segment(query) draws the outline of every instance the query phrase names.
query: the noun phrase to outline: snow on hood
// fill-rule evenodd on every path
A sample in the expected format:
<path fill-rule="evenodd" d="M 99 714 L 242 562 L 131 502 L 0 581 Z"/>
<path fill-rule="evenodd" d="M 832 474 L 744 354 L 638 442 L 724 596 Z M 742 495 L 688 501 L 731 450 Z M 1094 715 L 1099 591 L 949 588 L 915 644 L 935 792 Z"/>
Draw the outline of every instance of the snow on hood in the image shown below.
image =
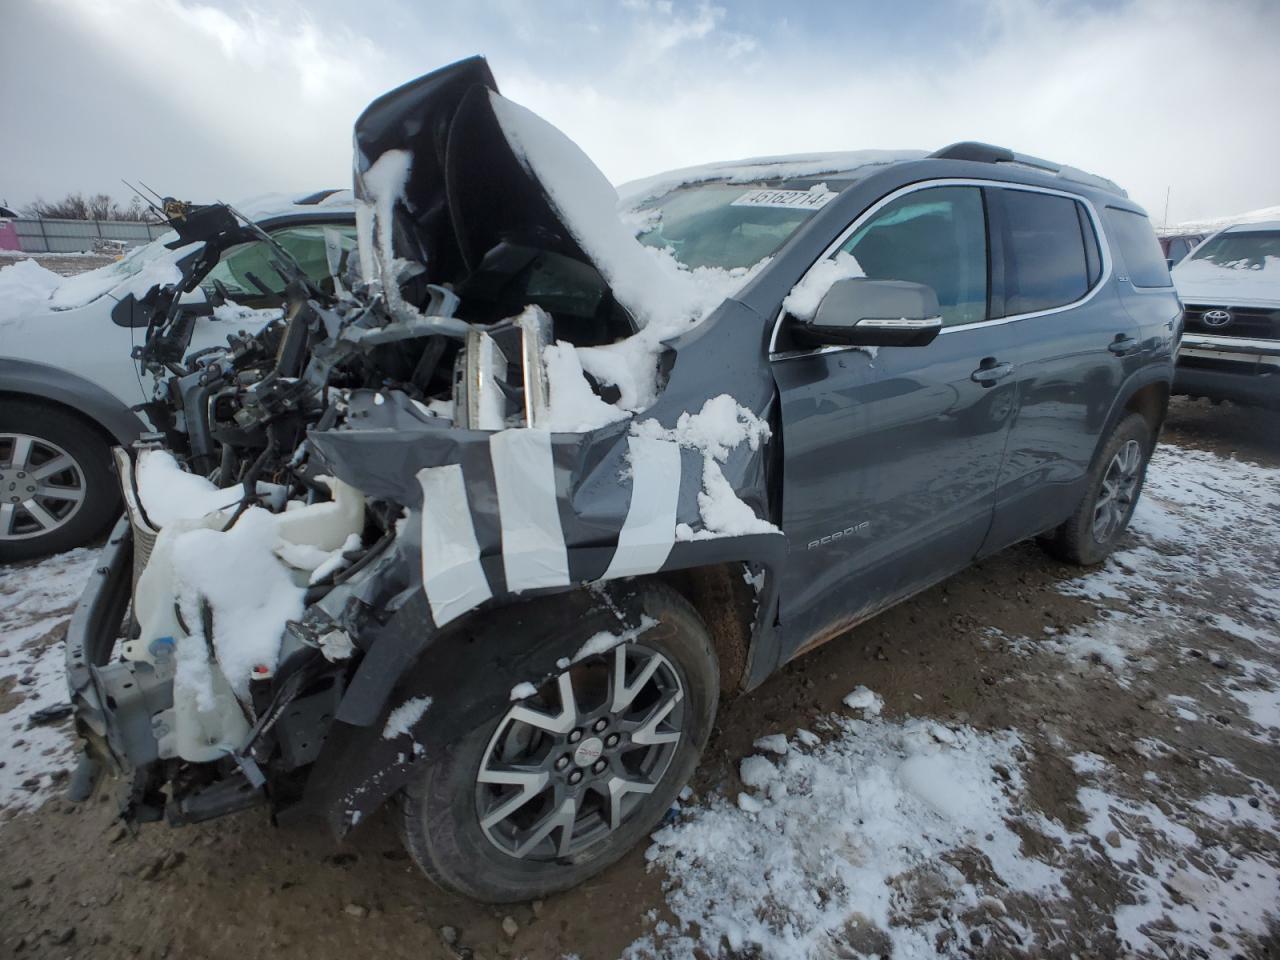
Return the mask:
<path fill-rule="evenodd" d="M 199 244 L 187 244 L 171 250 L 167 245 L 179 239 L 176 232 L 169 230 L 151 242 L 134 248 L 121 259 L 96 269 L 68 277 L 62 277 L 26 259 L 0 269 L 0 322 L 44 312 L 69 310 L 82 307 L 107 294 L 118 300 L 131 293 L 137 299 L 144 299 L 152 288 L 181 282 L 182 275 L 178 262 L 197 249 Z M 309 196 L 301 194 L 263 194 L 231 204 L 232 208 L 254 222 L 283 216 L 354 210 L 351 190 L 338 190 L 314 203 L 298 203 Z"/>
<path fill-rule="evenodd" d="M 927 152 L 922 150 L 861 150 L 838 152 L 769 156 L 686 167 L 627 182 L 617 188 L 623 209 L 630 209 L 682 186 L 710 181 L 742 183 L 827 175 L 834 177 L 865 173 L 865 168 L 927 157 Z"/>
<path fill-rule="evenodd" d="M 37 313 L 68 310 L 84 306 L 109 292 L 116 300 L 130 294 L 141 300 L 153 287 L 180 282 L 183 276 L 177 262 L 194 250 L 196 245 L 186 245 L 175 250 L 165 249 L 162 238 L 137 248 L 123 259 L 99 268 L 69 277 L 61 277 L 29 260 L 19 262 L 0 270 L 0 321 L 15 319 Z M 173 234 L 165 234 L 170 240 L 177 237 Z"/>

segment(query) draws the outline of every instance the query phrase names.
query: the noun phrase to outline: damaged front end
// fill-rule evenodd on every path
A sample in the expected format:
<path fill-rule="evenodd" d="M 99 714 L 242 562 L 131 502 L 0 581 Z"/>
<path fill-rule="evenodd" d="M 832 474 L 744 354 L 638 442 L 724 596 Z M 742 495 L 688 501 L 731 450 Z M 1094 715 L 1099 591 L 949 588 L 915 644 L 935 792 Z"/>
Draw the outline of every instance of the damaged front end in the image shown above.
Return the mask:
<path fill-rule="evenodd" d="M 535 687 L 564 668 L 563 636 L 587 628 L 620 634 L 640 625 L 630 579 L 735 563 L 736 580 L 723 590 L 757 640 L 773 621 L 774 576 L 785 549 L 768 496 L 771 381 L 728 349 L 715 347 L 735 396 L 723 395 L 705 375 L 677 375 L 680 348 L 645 335 L 644 307 L 630 299 L 614 258 L 602 257 L 537 175 L 529 143 L 544 133 L 504 106 L 485 62 L 473 58 L 375 100 L 356 125 L 359 259 L 332 258 L 333 295 L 319 292 L 281 254 L 275 268 L 291 282 L 284 317 L 221 348 L 174 360 L 174 331 L 158 323 L 140 358 L 165 364 L 163 431 L 116 455 L 128 515 L 113 534 L 68 634 L 68 668 L 78 724 L 93 756 L 128 776 L 127 817 L 199 821 L 268 799 L 276 815 L 319 814 L 342 834 L 461 736 L 501 714 L 520 685 Z M 716 426 L 708 444 L 697 418 Z"/>

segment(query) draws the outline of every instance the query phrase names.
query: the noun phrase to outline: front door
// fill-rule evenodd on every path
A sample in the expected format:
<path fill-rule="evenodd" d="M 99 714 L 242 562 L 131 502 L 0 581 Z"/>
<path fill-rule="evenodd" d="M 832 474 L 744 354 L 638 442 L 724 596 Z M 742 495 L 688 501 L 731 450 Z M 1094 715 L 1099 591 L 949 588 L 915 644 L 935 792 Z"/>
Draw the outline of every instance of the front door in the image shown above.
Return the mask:
<path fill-rule="evenodd" d="M 945 328 L 931 344 L 921 347 L 795 349 L 782 325 L 771 363 L 781 399 L 784 459 L 783 528 L 789 542 L 789 558 L 782 578 L 780 615 L 785 657 L 801 647 L 833 636 L 846 626 L 966 565 L 977 552 L 991 522 L 995 489 L 1014 403 L 1010 357 L 1006 357 L 1000 325 L 989 325 L 989 261 L 983 190 L 968 186 L 927 186 L 910 190 L 881 205 L 854 230 L 839 249 L 855 258 L 866 277 L 925 283 L 937 292 Z"/>

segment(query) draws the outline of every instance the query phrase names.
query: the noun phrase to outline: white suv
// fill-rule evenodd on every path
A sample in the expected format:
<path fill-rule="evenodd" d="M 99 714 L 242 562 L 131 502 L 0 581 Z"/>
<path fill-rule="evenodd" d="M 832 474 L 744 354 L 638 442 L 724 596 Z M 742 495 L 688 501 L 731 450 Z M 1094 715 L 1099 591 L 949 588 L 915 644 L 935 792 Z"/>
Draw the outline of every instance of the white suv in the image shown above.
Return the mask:
<path fill-rule="evenodd" d="M 195 317 L 189 349 L 226 345 L 226 335 L 243 330 L 253 333 L 276 315 L 284 297 L 284 282 L 272 268 L 270 247 L 247 228 L 208 242 L 185 243 L 180 231 L 165 235 L 103 268 L 61 280 L 25 261 L 0 270 L 0 562 L 30 558 L 84 544 L 105 531 L 120 508 L 118 484 L 111 472 L 110 446 L 129 443 L 150 426 L 138 408 L 152 399 L 157 379 L 132 357 L 133 349 L 144 341 L 150 305 L 170 286 L 179 288 L 178 309 Z M 242 203 L 235 208 L 272 236 L 320 286 L 330 282 L 329 259 L 335 247 L 344 254 L 355 247 L 355 215 L 350 191 L 329 190 L 297 198 L 276 195 Z"/>

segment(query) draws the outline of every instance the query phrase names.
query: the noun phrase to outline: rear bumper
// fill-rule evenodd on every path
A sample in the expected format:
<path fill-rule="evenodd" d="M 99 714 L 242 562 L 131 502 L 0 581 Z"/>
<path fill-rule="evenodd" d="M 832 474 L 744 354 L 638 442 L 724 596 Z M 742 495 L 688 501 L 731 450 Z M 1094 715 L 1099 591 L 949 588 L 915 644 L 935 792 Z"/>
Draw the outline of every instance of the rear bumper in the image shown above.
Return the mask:
<path fill-rule="evenodd" d="M 1179 351 L 1173 389 L 1175 394 L 1223 399 L 1250 405 L 1280 406 L 1280 341 L 1250 339 L 1208 335 L 1188 334 L 1183 339 Z"/>

